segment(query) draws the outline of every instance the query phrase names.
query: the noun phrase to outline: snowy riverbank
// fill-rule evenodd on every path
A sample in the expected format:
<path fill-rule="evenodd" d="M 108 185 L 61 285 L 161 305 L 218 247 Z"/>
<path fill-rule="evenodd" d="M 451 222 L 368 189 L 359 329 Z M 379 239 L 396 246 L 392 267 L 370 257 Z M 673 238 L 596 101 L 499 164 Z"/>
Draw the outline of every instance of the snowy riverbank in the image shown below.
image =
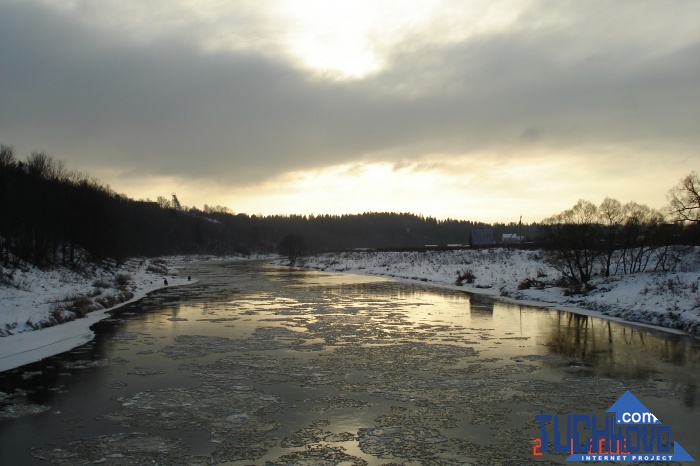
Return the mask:
<path fill-rule="evenodd" d="M 0 365 L 0 371 L 12 369 L 75 348 L 93 339 L 94 333 L 89 329 L 93 324 L 107 317 L 109 311 L 142 298 L 148 293 L 166 286 L 177 286 L 192 283 L 186 275 L 180 276 L 171 259 L 133 259 L 119 266 L 106 262 L 101 265 L 90 264 L 78 270 L 59 267 L 45 270 L 29 265 L 23 265 L 12 269 L 0 267 Z"/>
<path fill-rule="evenodd" d="M 593 279 L 594 289 L 584 295 L 565 295 L 564 290 L 554 284 L 560 275 L 542 260 L 541 252 L 506 249 L 415 252 L 363 252 L 331 253 L 305 258 L 302 266 L 313 269 L 373 275 L 420 282 L 427 285 L 491 295 L 512 301 L 550 307 L 609 318 L 664 327 L 673 330 L 682 330 L 700 337 L 700 247 L 686 251 L 674 272 L 652 272 Z M 149 293 L 165 286 L 164 279 L 168 280 L 168 287 L 196 283 L 196 277 L 191 281 L 172 264 L 209 259 L 201 257 L 146 260 L 133 259 L 118 267 L 106 264 L 102 267 L 93 266 L 79 271 L 61 268 L 43 270 L 30 266 L 11 269 L 0 268 L 0 371 L 7 370 L 69 350 L 90 341 L 94 336 L 89 326 L 109 316 L 108 311 L 137 300 Z M 73 304 L 82 305 L 85 316 L 80 318 L 67 309 Z M 455 284 L 460 274 L 463 278 L 461 285 Z M 273 262 L 284 264 L 286 260 L 278 259 Z"/>
<path fill-rule="evenodd" d="M 555 284 L 561 275 L 542 260 L 542 252 L 506 249 L 412 252 L 360 252 L 332 253 L 306 258 L 302 266 L 313 269 L 374 275 L 421 282 L 429 285 L 491 295 L 512 301 L 554 307 L 559 309 L 679 330 L 700 336 L 700 248 L 695 247 L 683 252 L 674 272 L 651 272 L 595 278 L 590 282 L 594 288 L 584 295 L 567 293 Z M 461 274 L 461 285 L 455 284 Z"/>

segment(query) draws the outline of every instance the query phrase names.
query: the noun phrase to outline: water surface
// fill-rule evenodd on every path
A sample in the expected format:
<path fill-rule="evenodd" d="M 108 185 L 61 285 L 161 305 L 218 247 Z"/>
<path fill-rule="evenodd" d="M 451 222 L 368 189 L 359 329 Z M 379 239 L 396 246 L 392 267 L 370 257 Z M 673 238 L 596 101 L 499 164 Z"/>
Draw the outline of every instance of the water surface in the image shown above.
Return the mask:
<path fill-rule="evenodd" d="M 665 424 L 672 426 L 674 436 L 693 457 L 700 458 L 700 445 L 694 445 L 699 427 L 700 347 L 695 339 L 553 310 L 500 303 L 485 297 L 389 281 L 380 278 L 298 270 L 252 262 L 185 263 L 183 272 L 199 279 L 198 284 L 160 291 L 122 310 L 97 326 L 97 339 L 82 348 L 0 375 L 0 447 L 7 464 L 404 464 L 532 464 L 532 439 L 538 435 L 535 414 L 602 413 L 629 389 Z M 564 463 L 565 455 L 549 455 L 538 463 Z"/>

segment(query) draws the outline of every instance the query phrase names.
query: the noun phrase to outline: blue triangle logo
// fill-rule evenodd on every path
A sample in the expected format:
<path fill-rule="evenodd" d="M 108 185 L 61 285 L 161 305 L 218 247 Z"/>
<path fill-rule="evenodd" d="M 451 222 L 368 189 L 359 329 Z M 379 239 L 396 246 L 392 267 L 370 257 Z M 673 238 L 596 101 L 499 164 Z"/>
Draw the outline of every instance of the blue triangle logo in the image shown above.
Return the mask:
<path fill-rule="evenodd" d="M 674 441 L 673 458 L 674 461 L 694 461 L 694 459 L 681 447 L 679 443 Z"/>
<path fill-rule="evenodd" d="M 662 424 L 654 415 L 628 390 L 606 411 L 615 413 L 616 423 L 621 424 Z"/>

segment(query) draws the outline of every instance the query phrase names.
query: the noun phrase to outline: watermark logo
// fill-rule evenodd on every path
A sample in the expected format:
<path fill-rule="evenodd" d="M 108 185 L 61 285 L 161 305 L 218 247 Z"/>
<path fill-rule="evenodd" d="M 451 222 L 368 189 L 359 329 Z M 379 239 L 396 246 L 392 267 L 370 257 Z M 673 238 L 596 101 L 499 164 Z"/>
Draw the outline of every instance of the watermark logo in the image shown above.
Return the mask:
<path fill-rule="evenodd" d="M 545 414 L 536 415 L 535 419 L 540 425 L 540 436 L 534 439 L 533 456 L 542 456 L 550 451 L 551 444 L 553 453 L 569 453 L 566 461 L 577 462 L 694 462 L 693 458 L 673 439 L 671 427 L 664 424 L 641 403 L 631 392 L 627 391 L 609 408 L 604 416 L 581 414 L 568 415 L 563 417 Z"/>

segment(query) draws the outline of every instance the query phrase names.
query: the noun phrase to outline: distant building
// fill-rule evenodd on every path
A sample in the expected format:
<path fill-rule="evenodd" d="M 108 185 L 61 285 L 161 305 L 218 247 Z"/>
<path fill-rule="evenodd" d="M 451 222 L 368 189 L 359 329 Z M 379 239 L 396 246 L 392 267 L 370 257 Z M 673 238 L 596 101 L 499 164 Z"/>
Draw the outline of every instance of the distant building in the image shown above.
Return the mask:
<path fill-rule="evenodd" d="M 519 244 L 525 242 L 525 238 L 524 236 L 520 236 L 516 234 L 502 234 L 502 236 L 501 243 L 506 244 Z"/>
<path fill-rule="evenodd" d="M 476 228 L 470 230 L 469 243 L 471 247 L 481 247 L 492 246 L 496 244 L 494 237 L 493 229 L 489 228 Z"/>

